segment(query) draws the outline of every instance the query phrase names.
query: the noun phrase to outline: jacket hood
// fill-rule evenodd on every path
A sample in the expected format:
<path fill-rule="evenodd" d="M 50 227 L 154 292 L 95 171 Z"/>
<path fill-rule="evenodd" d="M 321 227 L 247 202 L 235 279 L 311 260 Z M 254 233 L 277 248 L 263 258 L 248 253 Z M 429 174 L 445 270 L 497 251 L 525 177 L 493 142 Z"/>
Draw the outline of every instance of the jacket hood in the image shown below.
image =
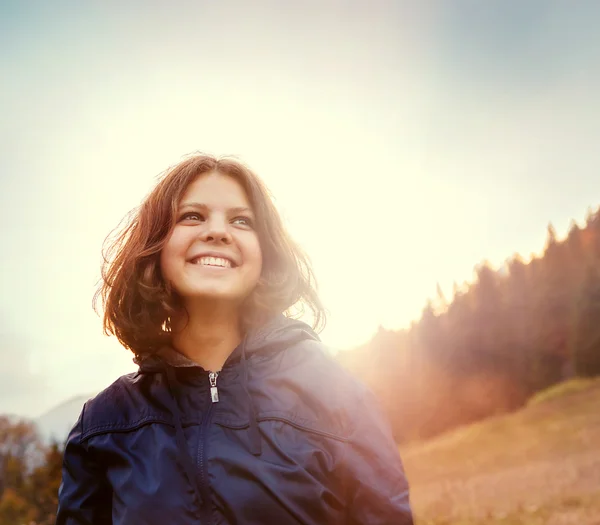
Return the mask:
<path fill-rule="evenodd" d="M 248 332 L 240 345 L 235 349 L 227 360 L 228 364 L 239 361 L 244 353 L 248 357 L 257 354 L 263 355 L 281 351 L 290 346 L 309 339 L 320 341 L 319 337 L 309 325 L 302 321 L 289 318 L 280 313 L 266 323 L 255 329 Z M 139 372 L 144 373 L 158 372 L 168 366 L 181 367 L 199 367 L 199 365 L 167 345 L 154 354 L 134 358 L 134 362 L 139 365 Z"/>

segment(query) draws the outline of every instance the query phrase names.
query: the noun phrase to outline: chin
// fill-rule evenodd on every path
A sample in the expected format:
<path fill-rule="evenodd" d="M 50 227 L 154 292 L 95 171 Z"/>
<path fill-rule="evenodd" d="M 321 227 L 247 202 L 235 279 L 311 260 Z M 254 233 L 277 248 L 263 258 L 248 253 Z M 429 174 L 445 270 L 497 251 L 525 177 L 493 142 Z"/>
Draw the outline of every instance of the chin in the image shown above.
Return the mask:
<path fill-rule="evenodd" d="M 243 299 L 242 294 L 234 290 L 207 288 L 197 289 L 187 291 L 187 293 L 181 294 L 186 298 L 193 301 L 205 301 L 209 302 L 214 301 L 239 302 Z"/>

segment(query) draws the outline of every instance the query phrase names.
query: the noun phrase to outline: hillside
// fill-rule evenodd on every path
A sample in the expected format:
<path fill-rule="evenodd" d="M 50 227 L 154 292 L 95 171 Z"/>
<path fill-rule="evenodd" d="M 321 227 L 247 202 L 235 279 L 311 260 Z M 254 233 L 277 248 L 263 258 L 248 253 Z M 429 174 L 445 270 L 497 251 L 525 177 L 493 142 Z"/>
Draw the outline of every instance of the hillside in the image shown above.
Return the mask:
<path fill-rule="evenodd" d="M 514 413 L 496 417 L 443 434 L 428 442 L 408 444 L 400 448 L 412 489 L 412 498 L 418 525 L 490 524 L 557 525 L 572 523 L 580 525 L 600 525 L 600 380 L 575 380 L 552 388 L 535 396 L 526 407 Z"/>

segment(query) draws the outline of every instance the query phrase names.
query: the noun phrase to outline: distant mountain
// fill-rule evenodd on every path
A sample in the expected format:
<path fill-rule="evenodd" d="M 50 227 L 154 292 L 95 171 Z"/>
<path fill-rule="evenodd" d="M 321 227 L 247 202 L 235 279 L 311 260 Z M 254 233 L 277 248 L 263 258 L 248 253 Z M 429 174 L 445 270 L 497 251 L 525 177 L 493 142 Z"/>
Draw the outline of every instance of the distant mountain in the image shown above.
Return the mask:
<path fill-rule="evenodd" d="M 43 440 L 47 442 L 54 440 L 63 443 L 72 427 L 76 422 L 85 402 L 94 395 L 83 395 L 76 396 L 62 403 L 35 419 L 34 421 Z"/>

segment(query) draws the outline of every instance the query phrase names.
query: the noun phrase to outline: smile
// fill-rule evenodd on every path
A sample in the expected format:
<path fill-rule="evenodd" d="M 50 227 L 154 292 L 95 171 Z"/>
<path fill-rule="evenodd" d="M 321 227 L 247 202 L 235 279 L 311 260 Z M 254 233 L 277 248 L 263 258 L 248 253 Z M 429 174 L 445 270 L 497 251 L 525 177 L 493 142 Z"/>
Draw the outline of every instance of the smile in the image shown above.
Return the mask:
<path fill-rule="evenodd" d="M 232 268 L 232 264 L 230 260 L 224 258 L 216 257 L 211 257 L 207 256 L 205 257 L 201 257 L 194 259 L 190 263 L 202 266 L 206 266 L 226 268 Z"/>

